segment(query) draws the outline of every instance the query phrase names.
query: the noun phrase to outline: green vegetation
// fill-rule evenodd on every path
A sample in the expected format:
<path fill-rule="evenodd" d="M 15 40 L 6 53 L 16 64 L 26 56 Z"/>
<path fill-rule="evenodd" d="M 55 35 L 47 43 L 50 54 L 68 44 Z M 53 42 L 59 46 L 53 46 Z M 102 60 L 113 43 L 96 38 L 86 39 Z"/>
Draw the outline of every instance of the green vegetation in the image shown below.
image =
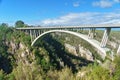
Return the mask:
<path fill-rule="evenodd" d="M 16 20 L 15 26 L 16 28 L 27 27 L 27 26 L 23 21 L 19 20 L 17 22 Z"/>
<path fill-rule="evenodd" d="M 13 27 L 9 27 L 6 23 L 4 23 L 0 25 L 0 80 L 120 80 L 120 59 L 119 57 L 115 57 L 114 61 L 109 61 L 109 65 L 102 66 L 102 64 L 105 64 L 107 60 L 103 61 L 104 62 L 100 64 L 96 61 L 99 60 L 102 62 L 101 58 L 100 57 L 91 45 L 87 43 L 81 39 L 71 35 L 59 33 L 60 34 L 56 33 L 49 34 L 43 37 L 39 40 L 38 41 L 34 47 L 31 47 L 31 40 L 30 36 L 26 33 L 15 30 Z M 93 56 L 95 61 L 93 62 L 86 59 L 82 57 L 74 55 L 74 54 L 67 51 L 64 46 L 65 43 L 70 44 L 74 46 L 78 46 L 78 44 L 79 44 L 84 47 L 88 50 L 93 53 Z M 16 22 L 16 27 L 25 27 L 22 25 L 26 25 L 23 23 L 25 22 L 20 21 Z M 115 32 L 110 35 L 115 35 L 116 33 Z M 101 31 L 99 31 L 97 32 L 102 34 Z M 110 40 L 115 40 L 111 37 L 112 39 Z M 84 32 L 82 33 L 86 33 L 88 32 Z"/>

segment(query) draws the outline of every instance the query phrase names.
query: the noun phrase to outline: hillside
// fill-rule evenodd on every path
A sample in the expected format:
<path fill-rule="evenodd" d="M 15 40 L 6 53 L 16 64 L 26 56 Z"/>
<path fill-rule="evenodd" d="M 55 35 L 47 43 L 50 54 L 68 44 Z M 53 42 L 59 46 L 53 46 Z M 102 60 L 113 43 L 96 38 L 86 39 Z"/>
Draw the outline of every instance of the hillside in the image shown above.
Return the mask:
<path fill-rule="evenodd" d="M 0 80 L 119 80 L 120 78 L 120 61 L 119 57 L 115 57 L 114 61 L 111 61 L 111 60 L 107 58 L 104 60 L 102 60 L 93 47 L 89 44 L 81 39 L 74 36 L 68 34 L 58 33 L 52 33 L 45 36 L 41 38 L 34 47 L 30 47 L 31 43 L 30 37 L 27 33 L 17 31 L 13 28 L 6 26 L 0 25 L 0 75 Z M 115 53 L 118 45 L 116 44 L 120 43 L 119 38 L 120 40 L 119 32 L 113 31 L 110 36 L 111 36 L 109 41 L 107 45 L 108 45 Z M 103 32 L 102 31 L 98 31 L 95 33 L 100 35 L 95 38 L 98 40 L 100 40 L 102 36 L 101 36 Z M 115 46 L 112 45 L 115 44 Z M 100 61 L 100 63 L 97 62 Z"/>

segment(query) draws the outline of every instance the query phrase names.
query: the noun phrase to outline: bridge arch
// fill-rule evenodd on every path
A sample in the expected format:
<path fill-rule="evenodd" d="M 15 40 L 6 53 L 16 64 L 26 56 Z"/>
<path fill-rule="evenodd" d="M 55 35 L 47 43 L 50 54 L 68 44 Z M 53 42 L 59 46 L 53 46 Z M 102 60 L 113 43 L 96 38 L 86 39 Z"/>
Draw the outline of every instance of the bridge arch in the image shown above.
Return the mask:
<path fill-rule="evenodd" d="M 37 42 L 37 40 L 39 40 L 39 38 L 41 38 L 43 36 L 50 33 L 54 33 L 54 32 L 67 33 L 78 37 L 88 42 L 88 43 L 90 43 L 92 46 L 95 47 L 99 52 L 102 52 L 100 54 L 102 58 L 105 58 L 106 55 L 106 50 L 104 48 L 100 47 L 100 45 L 99 44 L 97 44 L 90 39 L 88 39 L 88 37 L 86 35 L 83 34 L 80 34 L 81 33 L 73 32 L 73 31 L 67 31 L 67 30 L 50 30 L 50 31 L 47 31 L 41 34 L 32 43 L 31 46 L 34 46 L 34 44 Z M 102 53 L 102 54 L 101 54 Z"/>

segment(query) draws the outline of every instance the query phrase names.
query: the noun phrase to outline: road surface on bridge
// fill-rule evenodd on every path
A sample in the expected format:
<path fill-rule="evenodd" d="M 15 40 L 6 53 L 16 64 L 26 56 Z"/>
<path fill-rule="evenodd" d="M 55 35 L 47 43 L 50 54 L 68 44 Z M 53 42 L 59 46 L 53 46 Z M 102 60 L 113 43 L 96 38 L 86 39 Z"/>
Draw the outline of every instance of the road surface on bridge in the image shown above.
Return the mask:
<path fill-rule="evenodd" d="M 120 24 L 85 24 L 87 25 L 83 25 L 73 26 L 42 26 L 36 27 L 32 27 L 18 28 L 15 29 L 19 29 L 24 30 L 27 29 L 64 29 L 67 28 L 67 29 L 71 28 L 69 29 L 74 28 L 120 28 Z"/>

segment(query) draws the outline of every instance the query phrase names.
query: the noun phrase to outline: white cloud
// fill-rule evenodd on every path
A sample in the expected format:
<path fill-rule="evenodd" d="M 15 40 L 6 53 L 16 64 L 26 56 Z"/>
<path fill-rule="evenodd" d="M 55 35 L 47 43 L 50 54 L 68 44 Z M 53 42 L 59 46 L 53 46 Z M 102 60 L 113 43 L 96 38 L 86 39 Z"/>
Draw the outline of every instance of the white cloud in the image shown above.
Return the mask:
<path fill-rule="evenodd" d="M 97 5 L 97 7 L 106 8 L 111 7 L 115 4 L 120 3 L 120 0 L 98 0 L 100 1 L 96 1 L 91 4 L 96 7 Z"/>
<path fill-rule="evenodd" d="M 49 19 L 44 20 L 40 23 L 43 25 L 73 25 L 88 24 L 99 24 L 112 23 L 110 24 L 115 23 L 120 23 L 120 12 L 115 13 L 117 12 L 105 13 L 91 12 L 85 12 L 81 13 L 70 13 L 66 15 L 58 17 L 59 18 Z"/>
<path fill-rule="evenodd" d="M 75 7 L 79 7 L 80 6 L 80 2 L 74 2 L 73 5 Z"/>
<path fill-rule="evenodd" d="M 101 0 L 99 1 L 93 2 L 93 4 L 91 5 L 96 6 L 103 8 L 113 7 L 112 6 L 113 4 L 114 3 L 108 0 Z"/>
<path fill-rule="evenodd" d="M 115 1 L 113 2 L 120 3 L 120 0 L 112 0 Z"/>

